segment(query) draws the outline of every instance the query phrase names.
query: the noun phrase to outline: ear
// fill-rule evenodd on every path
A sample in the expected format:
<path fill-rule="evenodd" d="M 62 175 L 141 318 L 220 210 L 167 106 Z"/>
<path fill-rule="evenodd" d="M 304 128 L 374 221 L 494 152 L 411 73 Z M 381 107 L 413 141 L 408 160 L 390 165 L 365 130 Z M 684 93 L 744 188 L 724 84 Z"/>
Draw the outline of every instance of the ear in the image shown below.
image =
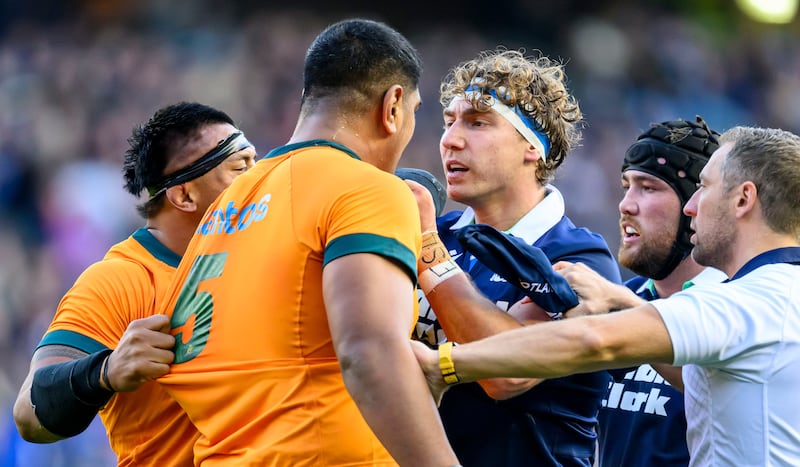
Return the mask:
<path fill-rule="evenodd" d="M 524 156 L 524 162 L 534 162 L 538 161 L 542 159 L 542 154 L 532 145 L 526 141 L 525 141 L 528 145 L 525 151 Z"/>
<path fill-rule="evenodd" d="M 400 127 L 400 121 L 403 117 L 402 112 L 402 101 L 404 90 L 402 86 L 395 84 L 388 89 L 384 95 L 381 110 L 381 119 L 382 125 L 386 132 L 391 135 L 397 132 Z"/>
<path fill-rule="evenodd" d="M 735 196 L 735 214 L 738 219 L 744 217 L 756 209 L 758 201 L 758 197 L 757 188 L 754 183 L 750 181 L 746 181 L 736 188 L 737 192 Z"/>
<path fill-rule="evenodd" d="M 197 206 L 191 188 L 190 182 L 189 182 L 171 187 L 164 193 L 169 203 L 173 205 L 177 209 L 186 212 L 193 212 L 197 210 Z"/>

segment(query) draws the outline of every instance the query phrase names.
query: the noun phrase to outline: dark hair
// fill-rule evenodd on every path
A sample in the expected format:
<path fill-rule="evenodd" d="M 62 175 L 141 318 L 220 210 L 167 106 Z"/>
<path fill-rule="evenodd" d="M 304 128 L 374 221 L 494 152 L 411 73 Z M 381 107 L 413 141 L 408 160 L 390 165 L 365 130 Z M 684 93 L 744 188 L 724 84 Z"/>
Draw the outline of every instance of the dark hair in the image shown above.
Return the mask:
<path fill-rule="evenodd" d="M 362 111 L 372 107 L 391 85 L 396 84 L 417 89 L 422 68 L 418 53 L 405 37 L 384 23 L 363 19 L 349 19 L 331 25 L 318 35 L 310 46 L 305 56 L 302 105 L 304 114 L 312 110 L 320 99 L 332 97 L 337 100 L 337 104 L 350 111 Z"/>
<path fill-rule="evenodd" d="M 174 155 L 172 151 L 181 145 L 177 144 L 190 138 L 200 129 L 209 124 L 228 124 L 235 125 L 232 119 L 224 112 L 199 103 L 182 102 L 161 108 L 144 124 L 135 126 L 128 140 L 129 148 L 125 154 L 123 168 L 125 182 L 124 189 L 138 198 L 142 191 L 154 185 L 163 178 L 165 168 Z M 163 204 L 164 195 L 160 194 L 137 206 L 137 211 L 146 219 L 157 213 Z"/>
<path fill-rule="evenodd" d="M 626 152 L 621 172 L 633 169 L 651 174 L 663 180 L 672 187 L 678 196 L 682 207 L 686 204 L 697 188 L 700 173 L 719 146 L 719 133 L 710 129 L 702 117 L 696 115 L 696 121 L 686 121 L 681 119 L 652 124 L 650 128 L 639 136 L 634 144 L 630 146 Z M 681 212 L 679 227 L 669 258 L 652 278 L 658 280 L 662 279 L 669 275 L 674 269 L 691 251 L 693 247 L 690 241 L 690 218 Z"/>

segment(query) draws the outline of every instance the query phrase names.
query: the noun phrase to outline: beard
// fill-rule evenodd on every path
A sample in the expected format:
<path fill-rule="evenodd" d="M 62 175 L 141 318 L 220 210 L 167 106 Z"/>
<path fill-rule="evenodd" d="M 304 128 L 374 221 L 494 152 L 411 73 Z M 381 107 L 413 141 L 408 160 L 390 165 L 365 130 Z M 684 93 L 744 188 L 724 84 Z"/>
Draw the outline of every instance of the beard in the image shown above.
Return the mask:
<path fill-rule="evenodd" d="M 703 266 L 710 266 L 722 270 L 731 260 L 733 253 L 732 247 L 735 243 L 736 235 L 734 228 L 733 221 L 725 217 L 721 212 L 712 220 L 705 225 L 714 226 L 707 232 L 695 232 L 695 244 L 691 254 L 693 259 L 699 264 Z"/>
<path fill-rule="evenodd" d="M 644 237 L 640 237 L 639 245 L 633 247 L 629 247 L 622 243 L 619 249 L 618 256 L 618 260 L 621 265 L 638 275 L 648 278 L 655 276 L 662 269 L 669 258 L 676 238 L 676 229 L 673 230 L 671 235 L 664 234 L 660 234 L 648 240 Z"/>

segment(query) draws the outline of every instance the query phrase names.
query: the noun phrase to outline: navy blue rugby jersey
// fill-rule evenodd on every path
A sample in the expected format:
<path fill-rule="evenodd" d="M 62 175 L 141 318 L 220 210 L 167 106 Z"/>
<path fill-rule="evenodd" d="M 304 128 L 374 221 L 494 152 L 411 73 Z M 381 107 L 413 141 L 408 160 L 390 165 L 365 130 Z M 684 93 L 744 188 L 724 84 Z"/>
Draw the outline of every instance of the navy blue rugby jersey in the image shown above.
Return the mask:
<path fill-rule="evenodd" d="M 648 467 L 653 466 L 684 467 L 690 464 L 686 438 L 687 423 L 685 418 L 683 394 L 674 388 L 649 365 L 642 366 L 611 371 L 613 378 L 603 401 L 599 416 L 599 462 L 601 467 Z M 642 298 L 651 301 L 659 298 L 651 280 L 637 275 L 624 284 Z"/>
<path fill-rule="evenodd" d="M 601 401 L 606 393 L 610 375 L 602 371 L 547 380 L 518 396 L 504 401 L 492 400 L 476 382 L 453 387 L 444 395 L 440 412 L 447 435 L 463 466 L 591 466 L 594 460 L 597 416 Z M 619 269 L 603 238 L 583 228 L 577 228 L 566 216 L 560 215 L 553 221 L 554 225 L 542 233 L 531 243 L 543 250 L 552 263 L 559 261 L 583 262 L 609 280 L 621 283 Z M 441 238 L 453 258 L 471 277 L 480 290 L 505 310 L 525 296 L 522 291 L 479 263 L 466 252 L 454 236 L 451 227 L 458 222 L 463 212 L 455 211 L 440 217 L 437 225 Z M 416 337 L 435 345 L 442 342 L 444 335 L 426 301 L 422 296 Z M 517 230 L 513 233 L 529 241 L 531 237 Z"/>

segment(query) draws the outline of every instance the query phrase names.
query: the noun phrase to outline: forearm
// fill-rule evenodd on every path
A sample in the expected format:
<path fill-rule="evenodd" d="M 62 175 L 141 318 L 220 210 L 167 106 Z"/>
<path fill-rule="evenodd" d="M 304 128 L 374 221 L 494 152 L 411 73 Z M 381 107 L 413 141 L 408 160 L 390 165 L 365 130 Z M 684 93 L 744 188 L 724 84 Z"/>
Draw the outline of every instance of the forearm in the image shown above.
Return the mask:
<path fill-rule="evenodd" d="M 446 280 L 425 295 L 435 312 L 439 323 L 450 341 L 465 343 L 484 338 L 505 331 L 523 326 L 518 320 L 499 308 L 479 291 L 466 274 L 461 273 Z"/>
<path fill-rule="evenodd" d="M 461 343 L 469 342 L 522 326 L 521 321 L 500 309 L 483 295 L 466 274 L 460 271 L 450 257 L 437 235 L 430 233 L 423 237 L 423 254 L 419 264 L 420 272 L 420 284 L 430 305 L 436 313 L 437 319 L 449 341 Z M 538 379 L 528 379 L 495 378 L 479 382 L 488 396 L 498 400 L 507 399 L 522 393 L 542 381 Z M 438 267 L 437 278 L 433 276 L 429 270 Z"/>
<path fill-rule="evenodd" d="M 61 358 L 55 363 L 45 364 L 55 359 L 35 359 L 28 377 L 19 394 L 14 409 L 15 421 L 23 439 L 34 442 L 51 442 L 77 435 L 86 429 L 99 410 L 115 393 L 107 389 L 102 381 L 102 373 L 111 350 L 106 349 L 80 358 Z"/>
<path fill-rule="evenodd" d="M 58 441 L 65 438 L 50 432 L 43 427 L 36 416 L 31 400 L 30 389 L 33 375 L 29 375 L 24 382 L 17 396 L 13 409 L 13 416 L 18 431 L 21 437 L 28 442 L 39 443 L 50 443 Z"/>
<path fill-rule="evenodd" d="M 646 300 L 638 296 L 626 286 L 617 284 L 610 284 L 610 288 L 612 292 L 609 296 L 608 301 L 608 306 L 609 310 L 621 310 L 635 307 L 646 303 Z"/>
<path fill-rule="evenodd" d="M 661 363 L 653 363 L 651 366 L 671 385 L 678 391 L 683 392 L 684 389 L 682 375 L 682 367 Z"/>
<path fill-rule="evenodd" d="M 452 353 L 458 376 L 462 382 L 473 381 L 500 376 L 518 378 L 541 378 L 560 377 L 569 374 L 601 368 L 603 363 L 611 358 L 602 354 L 602 345 L 593 341 L 591 328 L 587 325 L 564 327 L 561 321 L 530 326 L 491 337 L 472 343 L 457 346 Z M 587 318 L 577 318 L 570 321 L 574 324 Z"/>
<path fill-rule="evenodd" d="M 464 382 L 500 376 L 548 378 L 603 369 L 630 366 L 646 362 L 673 362 L 671 341 L 658 312 L 647 303 L 641 308 L 600 316 L 592 316 L 541 324 L 511 331 L 476 342 L 456 347 L 453 354 L 456 370 Z"/>
<path fill-rule="evenodd" d="M 458 462 L 445 436 L 433 399 L 428 396 L 428 388 L 407 340 L 389 341 L 376 339 L 361 344 L 346 355 L 340 356 L 345 384 L 364 417 L 374 432 L 400 465 L 429 466 L 452 466 Z"/>

